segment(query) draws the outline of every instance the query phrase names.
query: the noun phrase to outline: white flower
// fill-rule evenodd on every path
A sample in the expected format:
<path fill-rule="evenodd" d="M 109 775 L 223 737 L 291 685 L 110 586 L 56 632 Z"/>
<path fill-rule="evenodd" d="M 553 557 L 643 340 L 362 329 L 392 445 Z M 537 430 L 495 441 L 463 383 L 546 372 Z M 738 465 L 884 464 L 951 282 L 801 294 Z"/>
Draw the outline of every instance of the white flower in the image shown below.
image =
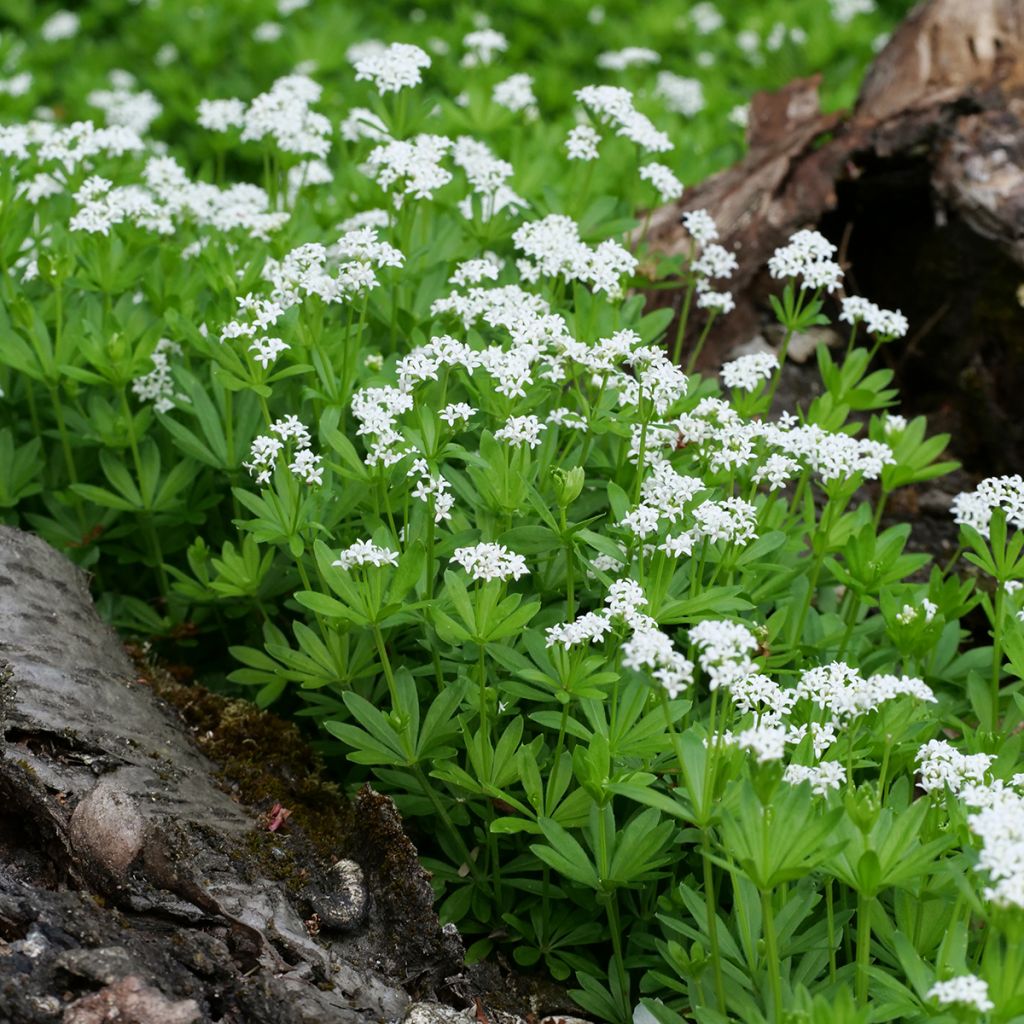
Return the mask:
<path fill-rule="evenodd" d="M 647 152 L 666 152 L 674 147 L 667 134 L 658 130 L 648 118 L 635 109 L 632 94 L 624 88 L 611 86 L 591 86 L 576 90 L 575 97 L 602 122 L 615 128 L 616 134 L 625 137 Z"/>
<path fill-rule="evenodd" d="M 656 681 L 665 689 L 669 697 L 674 699 L 693 682 L 693 664 L 675 649 L 670 638 L 666 634 L 654 627 L 636 629 L 631 637 L 622 643 L 622 666 L 638 671 L 648 670 Z"/>
<path fill-rule="evenodd" d="M 469 405 L 465 403 L 450 403 L 443 408 L 439 413 L 439 417 L 450 426 L 454 427 L 458 423 L 466 422 L 475 414 L 475 410 Z"/>
<path fill-rule="evenodd" d="M 567 136 L 565 143 L 568 159 L 573 160 L 590 161 L 598 159 L 598 146 L 601 140 L 600 134 L 592 127 L 582 123 L 570 130 Z"/>
<path fill-rule="evenodd" d="M 149 373 L 134 380 L 132 384 L 132 391 L 142 401 L 152 401 L 157 412 L 166 412 L 173 408 L 175 399 L 188 402 L 187 397 L 175 392 L 169 357 L 182 355 L 182 350 L 179 345 L 165 338 L 160 338 L 151 357 L 154 369 Z"/>
<path fill-rule="evenodd" d="M 968 785 L 984 782 L 985 775 L 995 759 L 992 755 L 982 753 L 970 755 L 962 754 L 945 740 L 932 740 L 919 748 L 916 757 L 921 788 L 926 792 L 941 790 L 948 785 L 952 792 L 958 794 Z"/>
<path fill-rule="evenodd" d="M 40 29 L 40 36 L 47 42 L 54 42 L 74 37 L 78 33 L 80 25 L 79 16 L 71 11 L 62 10 L 54 13 L 44 22 Z"/>
<path fill-rule="evenodd" d="M 362 540 L 355 543 L 340 552 L 339 557 L 330 564 L 346 570 L 356 567 L 367 565 L 378 567 L 386 565 L 393 566 L 398 565 L 398 553 L 388 548 L 381 547 L 368 540 Z"/>
<path fill-rule="evenodd" d="M 370 80 L 379 93 L 399 92 L 402 88 L 418 85 L 422 80 L 421 70 L 431 67 L 431 60 L 427 53 L 417 46 L 409 44 L 395 43 L 383 49 L 354 60 L 357 81 Z"/>
<path fill-rule="evenodd" d="M 801 230 L 792 235 L 786 246 L 776 249 L 768 264 L 770 275 L 777 279 L 789 279 L 802 278 L 804 286 L 814 290 L 823 289 L 832 292 L 838 287 L 843 275 L 842 269 L 830 258 L 836 253 L 836 247 L 817 231 Z"/>
<path fill-rule="evenodd" d="M 473 67 L 491 64 L 496 54 L 505 52 L 508 48 L 508 40 L 504 34 L 488 27 L 483 27 L 467 34 L 462 41 L 467 50 L 461 61 L 462 67 Z"/>
<path fill-rule="evenodd" d="M 715 222 L 709 213 L 704 208 L 685 212 L 682 217 L 682 223 L 687 232 L 698 246 L 703 247 L 717 240 L 719 235 Z"/>
<path fill-rule="evenodd" d="M 702 35 L 707 35 L 724 26 L 725 20 L 722 14 L 713 3 L 703 0 L 693 7 L 689 13 L 696 31 Z"/>
<path fill-rule="evenodd" d="M 466 260 L 457 264 L 454 272 L 449 279 L 449 283 L 458 286 L 463 286 L 467 284 L 478 284 L 484 280 L 497 280 L 501 269 L 501 262 L 492 254 L 486 254 L 483 258 Z"/>
<path fill-rule="evenodd" d="M 517 73 L 498 83 L 492 89 L 492 100 L 498 105 L 515 112 L 525 111 L 528 119 L 533 120 L 537 115 L 537 101 L 533 91 L 533 76 L 523 73 Z"/>
<path fill-rule="evenodd" d="M 508 441 L 513 447 L 519 447 L 525 444 L 532 449 L 537 447 L 541 443 L 540 432 L 546 429 L 546 424 L 541 423 L 537 416 L 530 415 L 510 416 L 502 427 L 494 433 L 495 438 Z"/>
<path fill-rule="evenodd" d="M 755 483 L 768 482 L 770 490 L 775 490 L 783 486 L 800 468 L 799 463 L 788 457 L 774 452 L 766 458 L 754 473 L 752 478 Z"/>
<path fill-rule="evenodd" d="M 863 297 L 853 296 L 842 299 L 842 310 L 839 319 L 852 325 L 865 321 L 868 331 L 878 336 L 883 340 L 890 340 L 904 337 L 910 327 L 907 319 L 899 310 L 893 311 L 883 309 Z"/>
<path fill-rule="evenodd" d="M 306 483 L 312 485 L 322 485 L 323 468 L 321 467 L 322 457 L 313 453 L 309 448 L 302 448 L 297 451 L 288 467 L 294 475 L 298 477 Z"/>
<path fill-rule="evenodd" d="M 324 158 L 330 150 L 331 123 L 325 116 L 311 109 L 310 105 L 319 99 L 322 91 L 318 84 L 305 75 L 293 74 L 276 80 L 270 90 L 255 97 L 246 110 L 241 138 L 243 142 L 261 140 L 270 136 L 279 149 L 286 153 Z"/>
<path fill-rule="evenodd" d="M 714 310 L 715 315 L 726 315 L 735 309 L 735 301 L 731 292 L 722 292 L 705 290 L 698 295 L 697 304 L 699 308 Z"/>
<path fill-rule="evenodd" d="M 642 180 L 649 181 L 657 191 L 661 202 L 666 203 L 679 199 L 683 192 L 683 185 L 671 170 L 665 165 L 658 163 L 650 163 L 640 168 L 639 175 Z"/>
<path fill-rule="evenodd" d="M 608 614 L 601 612 L 588 612 L 569 622 L 550 627 L 546 631 L 546 646 L 550 647 L 560 643 L 565 649 L 588 643 L 601 643 L 612 627 Z"/>
<path fill-rule="evenodd" d="M 226 132 L 232 128 L 240 128 L 244 122 L 246 106 L 242 100 L 235 98 L 228 99 L 201 99 L 198 108 L 197 123 L 206 130 L 222 133 Z"/>
<path fill-rule="evenodd" d="M 959 524 L 971 526 L 987 539 L 992 513 L 998 508 L 1005 513 L 1008 525 L 1018 528 L 1024 527 L 1024 479 L 1019 475 L 985 478 L 973 492 L 962 492 L 955 497 L 952 506 L 954 521 Z"/>
<path fill-rule="evenodd" d="M 621 617 L 626 623 L 634 628 L 642 627 L 648 620 L 647 616 L 639 610 L 648 604 L 643 590 L 639 583 L 629 578 L 623 578 L 612 582 L 605 598 L 608 615 Z"/>
<path fill-rule="evenodd" d="M 655 94 L 663 100 L 668 110 L 690 117 L 705 109 L 705 100 L 701 82 L 697 79 L 683 77 L 668 71 L 662 71 L 657 74 Z"/>
<path fill-rule="evenodd" d="M 252 38 L 257 42 L 266 42 L 270 43 L 278 41 L 283 34 L 284 30 L 283 26 L 279 22 L 269 21 L 264 21 L 255 26 L 252 33 Z"/>
<path fill-rule="evenodd" d="M 829 0 L 829 5 L 833 18 L 837 24 L 845 25 L 858 15 L 875 13 L 876 7 L 875 0 Z"/>
<path fill-rule="evenodd" d="M 723 540 L 731 543 L 741 544 L 756 540 L 757 510 L 755 506 L 739 498 L 734 497 L 719 501 L 706 501 L 694 510 L 697 531 L 711 541 Z"/>
<path fill-rule="evenodd" d="M 577 280 L 591 285 L 593 290 L 615 296 L 621 293 L 621 276 L 634 271 L 639 261 L 618 243 L 609 239 L 592 248 L 580 240 L 578 224 L 569 217 L 561 214 L 550 214 L 540 220 L 527 223 L 519 227 L 513 235 L 513 241 L 517 249 L 529 257 L 540 274 L 546 276 L 562 276 L 568 281 Z"/>
<path fill-rule="evenodd" d="M 846 769 L 842 763 L 837 761 L 825 761 L 813 766 L 807 766 L 792 764 L 787 767 L 783 774 L 784 781 L 796 785 L 806 781 L 810 782 L 813 794 L 825 796 L 829 790 L 838 790 L 846 783 L 847 779 Z"/>
<path fill-rule="evenodd" d="M 350 109 L 345 118 L 340 122 L 339 129 L 342 139 L 348 142 L 357 142 L 362 139 L 366 139 L 377 142 L 389 140 L 390 134 L 385 124 L 381 118 L 366 108 L 357 106 Z"/>
<path fill-rule="evenodd" d="M 719 688 L 731 690 L 737 682 L 755 673 L 756 669 L 750 654 L 758 649 L 757 639 L 745 625 L 724 620 L 706 620 L 697 624 L 689 630 L 689 639 L 699 652 L 698 662 L 709 679 L 709 689 L 713 691 Z"/>
<path fill-rule="evenodd" d="M 454 144 L 452 140 L 442 136 L 420 134 L 409 140 L 394 140 L 378 146 L 369 154 L 366 166 L 377 184 L 386 191 L 395 191 L 421 199 L 430 199 L 436 191 L 452 180 L 452 173 L 441 165 L 441 161 Z"/>
<path fill-rule="evenodd" d="M 630 46 L 618 51 L 610 51 L 599 54 L 596 60 L 597 66 L 605 70 L 622 71 L 635 66 L 645 66 L 660 63 L 660 54 L 648 48 Z"/>
<path fill-rule="evenodd" d="M 770 380 L 779 366 L 778 360 L 774 353 L 753 353 L 724 364 L 722 368 L 722 379 L 725 386 L 751 392 L 760 386 L 761 382 Z"/>
<path fill-rule="evenodd" d="M 511 578 L 516 580 L 529 573 L 524 558 L 503 545 L 495 543 L 484 542 L 477 545 L 457 548 L 453 554 L 452 561 L 461 565 L 474 580 L 499 580 L 506 581 Z"/>
<path fill-rule="evenodd" d="M 769 724 L 761 724 L 749 728 L 737 734 L 727 734 L 724 738 L 728 742 L 754 754 L 758 762 L 763 763 L 781 760 L 785 755 L 785 748 L 789 738 L 785 727 Z"/>
<path fill-rule="evenodd" d="M 749 103 L 735 105 L 730 111 L 728 115 L 729 122 L 741 128 L 745 128 L 749 125 L 750 111 L 750 107 Z"/>
<path fill-rule="evenodd" d="M 995 1009 L 995 1005 L 989 997 L 987 982 L 970 973 L 935 983 L 925 996 L 930 999 L 935 999 L 942 1005 L 952 1005 L 956 1004 L 968 1006 L 980 1013 L 985 1013 Z"/>

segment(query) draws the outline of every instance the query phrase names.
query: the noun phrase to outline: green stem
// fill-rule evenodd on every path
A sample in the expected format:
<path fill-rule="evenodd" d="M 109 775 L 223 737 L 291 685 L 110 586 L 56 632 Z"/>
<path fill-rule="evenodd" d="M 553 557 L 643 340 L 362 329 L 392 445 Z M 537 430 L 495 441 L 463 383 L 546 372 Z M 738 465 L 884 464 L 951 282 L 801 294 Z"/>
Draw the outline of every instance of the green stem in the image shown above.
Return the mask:
<path fill-rule="evenodd" d="M 672 359 L 675 366 L 680 363 L 683 342 L 694 292 L 696 287 L 696 277 L 691 273 L 681 310 L 675 339 L 672 350 Z M 691 243 L 688 261 L 692 264 L 695 254 L 695 243 Z"/>
<path fill-rule="evenodd" d="M 871 897 L 866 897 L 863 893 L 858 893 L 857 902 L 856 972 L 856 995 L 859 1005 L 866 1005 L 868 990 L 868 970 L 870 959 L 870 911 Z"/>
<path fill-rule="evenodd" d="M 685 371 L 687 375 L 693 374 L 706 340 L 717 315 L 716 311 L 712 310 L 709 315 L 704 327 L 693 350 L 688 359 Z"/>
<path fill-rule="evenodd" d="M 572 539 L 568 532 L 566 511 L 563 506 L 560 510 L 560 521 L 562 536 L 565 542 L 567 603 L 567 617 L 569 621 L 575 619 L 575 582 L 574 547 Z"/>
<path fill-rule="evenodd" d="M 434 808 L 442 824 L 458 850 L 466 867 L 476 883 L 486 887 L 487 883 L 486 879 L 481 876 L 475 861 L 442 802 L 420 766 L 418 763 L 412 766 L 413 772 Z"/>
<path fill-rule="evenodd" d="M 781 378 L 789 345 L 794 332 L 792 327 L 788 327 L 779 350 L 778 359 L 779 365 L 778 369 L 773 376 L 772 381 L 767 394 L 766 411 L 770 412 L 773 399 Z"/>
<path fill-rule="evenodd" d="M 721 961 L 721 957 L 717 925 L 717 912 L 713 868 L 710 856 L 710 829 L 704 828 L 701 833 L 701 852 L 707 923 L 715 991 L 719 1012 L 723 1014 L 727 1013 L 727 1007 Z"/>
<path fill-rule="evenodd" d="M 1002 656 L 1003 610 L 1005 590 L 1005 582 L 997 579 L 994 602 L 993 641 L 993 651 L 991 681 L 991 720 L 990 725 L 993 735 L 998 731 L 1000 718 L 999 713 L 1000 683 L 1002 664 Z"/>
<path fill-rule="evenodd" d="M 837 969 L 836 954 L 835 927 L 833 892 L 833 879 L 829 878 L 826 883 L 825 888 L 827 927 L 829 954 L 829 977 L 831 983 L 835 983 Z"/>
<path fill-rule="evenodd" d="M 761 897 L 765 944 L 766 964 L 771 992 L 773 1012 L 772 1019 L 775 1024 L 781 1024 L 783 1010 L 781 980 L 781 966 L 779 960 L 778 948 L 771 894 L 771 890 L 761 890 Z"/>
<path fill-rule="evenodd" d="M 393 709 L 397 711 L 399 707 L 399 701 L 394 674 L 379 625 L 375 622 L 373 626 L 376 647 L 389 689 Z"/>

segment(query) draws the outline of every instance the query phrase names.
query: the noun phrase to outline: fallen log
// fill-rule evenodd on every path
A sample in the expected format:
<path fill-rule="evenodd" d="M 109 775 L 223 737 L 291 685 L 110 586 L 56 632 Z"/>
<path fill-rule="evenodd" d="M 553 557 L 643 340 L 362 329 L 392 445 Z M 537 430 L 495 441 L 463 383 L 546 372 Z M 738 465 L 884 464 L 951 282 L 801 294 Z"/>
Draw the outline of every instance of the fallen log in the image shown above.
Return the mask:
<path fill-rule="evenodd" d="M 851 114 L 821 113 L 818 101 L 818 78 L 796 81 L 778 93 L 756 95 L 750 109 L 749 154 L 739 163 L 686 192 L 682 200 L 653 212 L 647 238 L 657 252 L 685 254 L 692 243 L 679 221 L 683 211 L 706 208 L 719 224 L 723 244 L 735 252 L 741 266 L 732 283 L 738 309 L 712 329 L 702 366 L 713 367 L 741 343 L 766 330 L 767 293 L 777 288 L 764 271 L 769 255 L 796 230 L 815 226 L 838 244 L 848 294 L 862 294 L 886 308 L 900 308 L 911 320 L 911 336 L 882 353 L 895 371 L 909 411 L 935 414 L 934 428 L 950 430 L 963 461 L 995 473 L 1024 467 L 1024 424 L 1016 414 L 1017 397 L 1024 386 L 1024 292 L 1018 292 L 1024 280 L 1024 7 L 1019 0 L 928 0 L 915 8 L 877 57 Z M 703 325 L 696 316 L 688 328 L 694 336 Z"/>
<path fill-rule="evenodd" d="M 256 730 L 284 730 L 297 743 L 295 728 L 240 702 L 231 702 L 165 681 L 161 685 L 214 750 L 228 728 L 261 744 L 254 761 L 266 761 L 280 802 L 273 808 L 245 805 L 246 778 L 231 794 L 179 715 L 153 691 L 93 609 L 85 575 L 36 537 L 0 526 L 0 880 L 0 1019 L 11 1024 L 85 1024 L 116 1019 L 125 1024 L 335 1024 L 402 1019 L 415 999 L 433 999 L 461 969 L 463 950 L 455 929 L 442 929 L 433 910 L 433 892 L 391 800 L 365 788 L 351 807 L 318 773 L 305 747 L 306 765 L 284 766 L 275 743 Z"/>

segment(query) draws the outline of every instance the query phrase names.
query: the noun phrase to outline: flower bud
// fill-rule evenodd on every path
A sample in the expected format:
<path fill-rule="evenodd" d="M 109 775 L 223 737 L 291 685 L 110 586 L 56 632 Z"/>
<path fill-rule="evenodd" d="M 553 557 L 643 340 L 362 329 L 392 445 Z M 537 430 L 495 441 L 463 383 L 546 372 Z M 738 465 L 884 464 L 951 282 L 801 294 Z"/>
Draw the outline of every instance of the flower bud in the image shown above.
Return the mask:
<path fill-rule="evenodd" d="M 555 469 L 551 470 L 551 477 L 558 506 L 566 509 L 581 493 L 585 480 L 585 470 L 578 466 L 569 470 Z"/>

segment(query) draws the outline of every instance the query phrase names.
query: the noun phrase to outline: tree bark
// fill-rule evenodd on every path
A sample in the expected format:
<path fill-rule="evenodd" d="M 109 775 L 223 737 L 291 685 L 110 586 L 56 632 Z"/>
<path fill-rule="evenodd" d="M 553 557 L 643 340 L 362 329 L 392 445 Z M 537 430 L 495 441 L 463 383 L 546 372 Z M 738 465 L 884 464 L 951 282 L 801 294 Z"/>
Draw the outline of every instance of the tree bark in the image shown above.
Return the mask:
<path fill-rule="evenodd" d="M 279 802 L 270 816 L 252 807 L 231 796 L 179 716 L 149 686 L 92 607 L 84 574 L 36 537 L 0 526 L 0 655 L 5 663 L 0 691 L 0 1020 L 17 1024 L 60 1020 L 67 1024 L 95 1024 L 116 1018 L 124 1024 L 264 1024 L 327 1024 L 400 1019 L 414 998 L 432 997 L 461 968 L 462 950 L 458 934 L 438 926 L 430 884 L 391 800 L 366 788 L 351 807 L 317 773 L 307 748 L 298 767 L 273 766 Z M 213 745 L 233 721 L 241 724 L 242 739 L 264 722 L 269 731 L 295 729 L 240 702 L 228 702 L 164 681 L 163 688 L 182 708 L 203 701 L 201 738 Z M 317 835 L 288 819 L 287 807 L 305 801 L 316 811 Z M 254 760 L 276 758 L 274 749 L 259 750 Z"/>
<path fill-rule="evenodd" d="M 679 220 L 683 211 L 706 208 L 719 223 L 722 244 L 736 253 L 741 268 L 730 284 L 738 304 L 735 313 L 715 323 L 702 366 L 714 367 L 740 343 L 765 330 L 768 293 L 779 289 L 764 270 L 770 254 L 800 228 L 817 227 L 838 244 L 847 294 L 861 294 L 887 308 L 902 308 L 912 322 L 909 340 L 882 352 L 909 399 L 909 411 L 936 413 L 938 425 L 953 432 L 964 461 L 996 473 L 1024 467 L 1024 427 L 1016 413 L 1017 397 L 1024 386 L 1024 291 L 1017 293 L 1024 281 L 1024 4 L 1017 0 L 929 0 L 915 8 L 879 54 L 867 76 L 854 110 L 846 115 L 820 112 L 817 78 L 794 82 L 778 93 L 756 95 L 751 107 L 748 155 L 738 164 L 687 191 L 681 201 L 654 212 L 647 238 L 656 251 L 685 255 L 692 244 Z M 701 313 L 687 325 L 691 340 L 703 327 Z"/>

